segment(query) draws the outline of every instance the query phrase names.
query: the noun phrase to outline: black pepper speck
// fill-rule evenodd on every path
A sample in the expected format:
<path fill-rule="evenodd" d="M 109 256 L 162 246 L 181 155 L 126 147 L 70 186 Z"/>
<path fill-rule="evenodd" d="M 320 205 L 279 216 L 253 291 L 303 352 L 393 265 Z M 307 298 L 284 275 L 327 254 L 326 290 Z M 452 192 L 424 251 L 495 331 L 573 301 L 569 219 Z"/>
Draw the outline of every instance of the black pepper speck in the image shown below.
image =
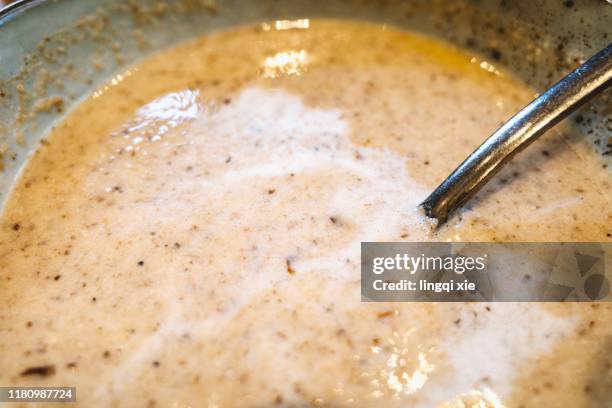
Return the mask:
<path fill-rule="evenodd" d="M 46 377 L 55 374 L 55 369 L 54 365 L 45 365 L 43 366 L 37 366 L 28 368 L 24 370 L 19 374 L 22 376 L 33 376 Z"/>

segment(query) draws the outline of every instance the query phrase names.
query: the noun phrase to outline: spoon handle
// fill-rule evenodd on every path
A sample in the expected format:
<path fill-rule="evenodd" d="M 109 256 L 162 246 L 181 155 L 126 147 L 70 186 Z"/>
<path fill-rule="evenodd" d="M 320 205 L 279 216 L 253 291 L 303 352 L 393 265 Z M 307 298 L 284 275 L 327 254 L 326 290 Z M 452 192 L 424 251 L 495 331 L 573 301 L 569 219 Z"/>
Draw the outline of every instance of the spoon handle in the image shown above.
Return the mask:
<path fill-rule="evenodd" d="M 526 106 L 497 130 L 460 165 L 420 204 L 427 216 L 438 219 L 438 226 L 445 222 L 449 214 L 464 204 L 517 153 L 525 148 L 546 131 L 570 114 L 591 97 L 604 90 L 612 84 L 612 42 L 607 47 L 600 51 Z"/>

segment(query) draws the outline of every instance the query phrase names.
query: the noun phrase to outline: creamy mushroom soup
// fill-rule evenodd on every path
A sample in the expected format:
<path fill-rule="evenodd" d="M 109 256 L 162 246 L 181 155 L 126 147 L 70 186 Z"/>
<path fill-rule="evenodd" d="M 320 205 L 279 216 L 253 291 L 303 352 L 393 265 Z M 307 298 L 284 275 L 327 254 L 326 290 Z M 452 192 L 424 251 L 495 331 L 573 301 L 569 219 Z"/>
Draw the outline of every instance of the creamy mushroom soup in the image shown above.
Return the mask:
<path fill-rule="evenodd" d="M 43 386 L 76 386 L 79 407 L 264 407 L 275 406 L 436 407 L 604 407 L 612 401 L 612 309 L 608 304 L 460 303 L 360 303 L 360 241 L 464 240 L 469 241 L 611 241 L 610 175 L 586 142 L 559 128 L 518 157 L 473 202 L 437 231 L 414 208 L 474 148 L 535 94 L 493 63 L 438 41 L 384 27 L 354 22 L 303 20 L 294 24 L 265 24 L 212 34 L 156 55 L 121 73 L 83 102 L 52 130 L 28 163 L 5 205 L 0 230 L 0 385 Z"/>

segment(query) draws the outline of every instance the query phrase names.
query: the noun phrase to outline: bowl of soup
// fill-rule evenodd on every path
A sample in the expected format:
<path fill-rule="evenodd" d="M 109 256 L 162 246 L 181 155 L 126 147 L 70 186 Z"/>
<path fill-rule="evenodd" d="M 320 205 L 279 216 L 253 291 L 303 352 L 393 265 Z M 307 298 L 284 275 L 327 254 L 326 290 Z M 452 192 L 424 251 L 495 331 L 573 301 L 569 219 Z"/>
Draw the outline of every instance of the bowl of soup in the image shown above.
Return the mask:
<path fill-rule="evenodd" d="M 579 303 L 361 303 L 359 245 L 365 241 L 531 242 L 611 242 L 610 93 L 603 94 L 516 158 L 468 206 L 437 230 L 415 208 L 439 182 L 500 125 L 545 88 L 609 42 L 610 5 L 603 1 L 526 3 L 315 1 L 61 1 L 19 1 L 0 16 L 0 147 L 2 152 L 0 243 L 0 387 L 76 387 L 75 406 L 128 407 L 371 407 L 608 407 L 612 402 L 612 307 L 603 302 Z"/>

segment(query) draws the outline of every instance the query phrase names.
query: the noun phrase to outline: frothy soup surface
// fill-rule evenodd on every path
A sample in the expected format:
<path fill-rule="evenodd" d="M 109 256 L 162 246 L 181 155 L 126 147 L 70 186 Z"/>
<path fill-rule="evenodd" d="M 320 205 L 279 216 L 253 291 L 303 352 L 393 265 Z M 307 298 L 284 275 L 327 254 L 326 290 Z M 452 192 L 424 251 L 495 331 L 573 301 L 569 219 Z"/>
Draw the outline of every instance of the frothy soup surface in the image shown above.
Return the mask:
<path fill-rule="evenodd" d="M 157 55 L 120 74 L 85 101 L 52 130 L 23 173 L 5 206 L 0 234 L 0 385 L 76 385 L 79 406 L 180 407 L 354 406 L 359 407 L 502 407 L 603 407 L 612 400 L 612 308 L 607 304 L 504 304 L 360 303 L 359 243 L 365 241 L 477 240 L 482 241 L 610 241 L 610 182 L 593 152 L 580 140 L 561 130 L 550 134 L 510 164 L 473 203 L 436 234 L 414 208 L 456 165 L 502 122 L 533 97 L 533 93 L 494 66 L 442 43 L 385 27 L 357 23 L 310 20 L 307 25 L 262 25 L 213 34 Z"/>

